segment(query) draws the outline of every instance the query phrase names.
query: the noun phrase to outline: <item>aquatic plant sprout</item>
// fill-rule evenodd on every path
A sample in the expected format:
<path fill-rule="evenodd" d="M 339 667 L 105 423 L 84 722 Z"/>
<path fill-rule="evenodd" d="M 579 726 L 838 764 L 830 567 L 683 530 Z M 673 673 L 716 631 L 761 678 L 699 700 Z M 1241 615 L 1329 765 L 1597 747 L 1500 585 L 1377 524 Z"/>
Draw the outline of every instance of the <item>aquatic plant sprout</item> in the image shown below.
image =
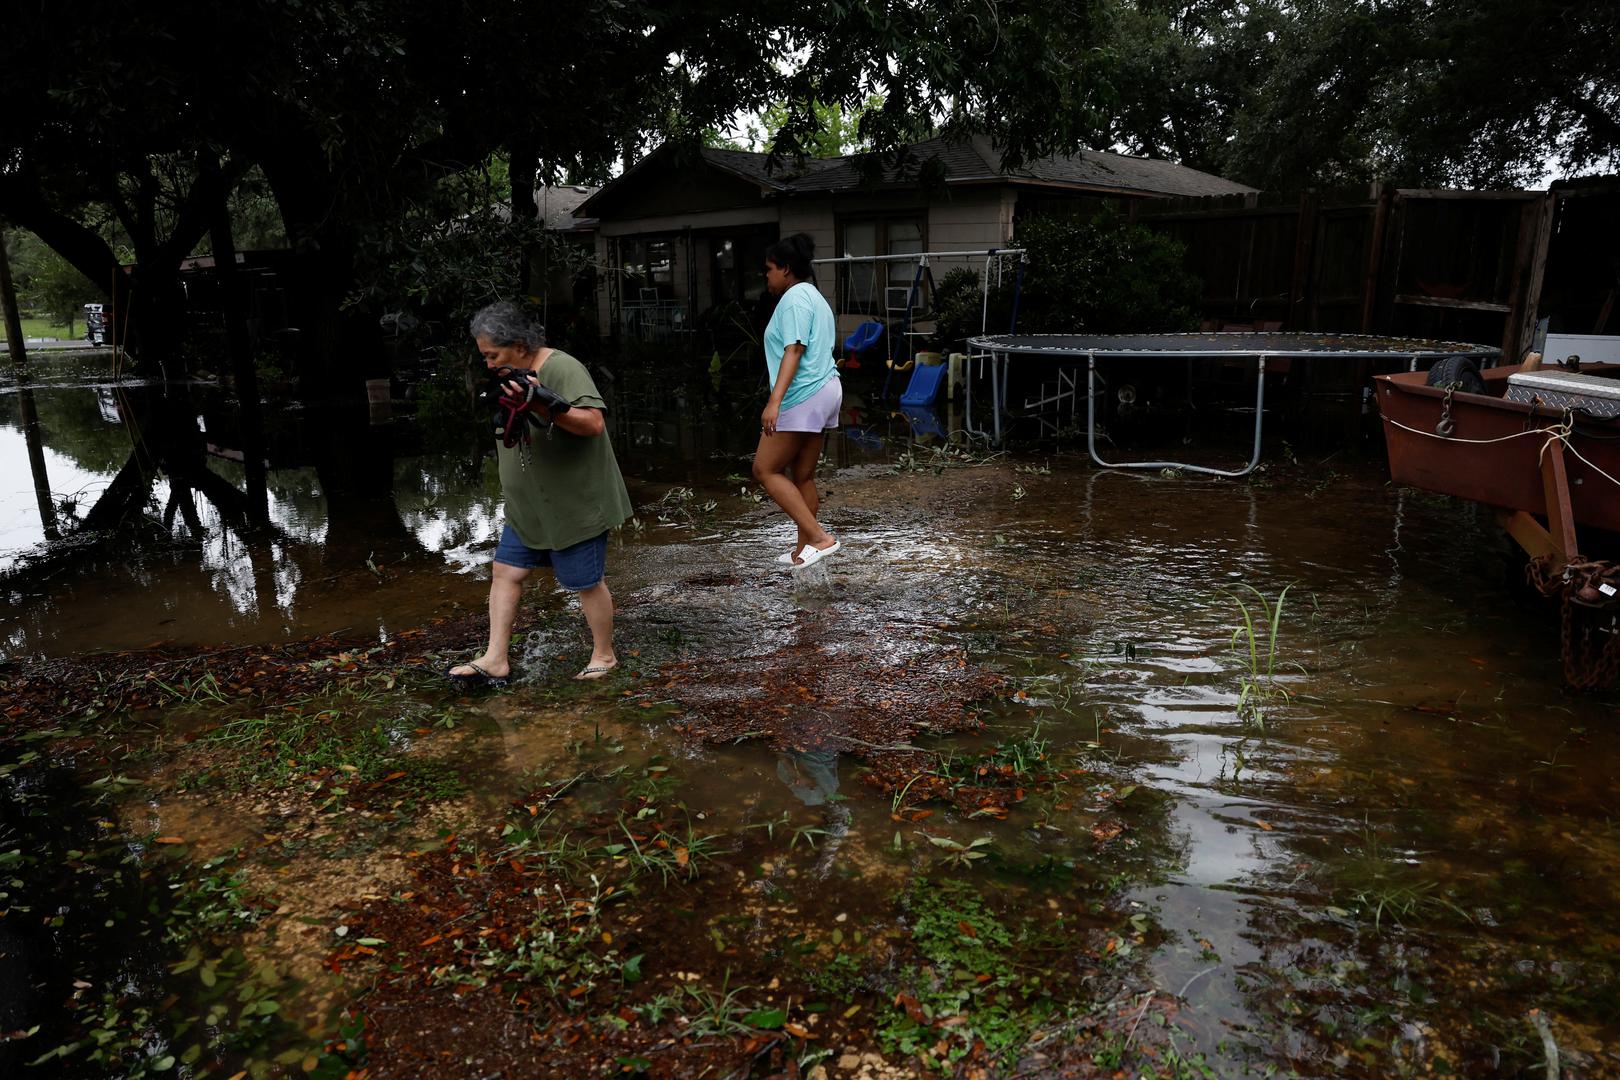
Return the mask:
<path fill-rule="evenodd" d="M 1276 680 L 1278 638 L 1285 599 L 1292 585 L 1284 586 L 1274 602 L 1270 601 L 1257 589 L 1245 583 L 1241 586 L 1252 594 L 1258 609 L 1253 608 L 1237 593 L 1223 590 L 1235 603 L 1243 624 L 1232 631 L 1230 643 L 1232 650 L 1246 652 L 1247 669 L 1241 680 L 1242 689 L 1238 706 L 1239 715 L 1263 727 L 1265 718 L 1259 702 L 1278 698 L 1287 699 L 1290 695 Z M 1303 666 L 1289 662 L 1303 674 L 1309 674 Z"/>

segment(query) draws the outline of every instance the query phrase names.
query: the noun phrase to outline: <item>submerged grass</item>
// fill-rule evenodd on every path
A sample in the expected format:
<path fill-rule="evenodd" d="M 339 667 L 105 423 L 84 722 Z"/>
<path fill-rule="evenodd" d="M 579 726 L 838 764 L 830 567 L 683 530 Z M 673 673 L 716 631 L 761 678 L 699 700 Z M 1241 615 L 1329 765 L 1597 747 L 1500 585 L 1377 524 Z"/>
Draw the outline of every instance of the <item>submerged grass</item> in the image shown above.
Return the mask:
<path fill-rule="evenodd" d="M 1411 855 L 1391 849 L 1370 825 L 1362 830 L 1357 845 L 1347 850 L 1347 857 L 1331 866 L 1331 870 L 1336 896 L 1342 903 L 1331 910 L 1345 914 L 1356 912 L 1370 918 L 1374 931 L 1382 931 L 1386 920 L 1403 927 L 1406 920 L 1428 920 L 1447 915 L 1454 916 L 1464 922 L 1472 922 L 1472 917 L 1446 894 L 1439 881 L 1425 878 L 1420 867 Z"/>
<path fill-rule="evenodd" d="M 303 783 L 312 793 L 349 800 L 386 786 L 391 795 L 417 801 L 437 801 L 459 796 L 468 789 L 460 769 L 452 762 L 425 756 L 417 744 L 419 734 L 433 730 L 425 725 L 448 726 L 449 714 L 424 706 L 401 708 L 399 701 L 365 685 L 335 688 L 286 704 L 280 711 L 226 721 L 198 738 L 197 746 L 216 752 L 214 759 L 187 773 L 180 786 L 194 789 L 217 785 L 229 790 L 280 789 Z"/>

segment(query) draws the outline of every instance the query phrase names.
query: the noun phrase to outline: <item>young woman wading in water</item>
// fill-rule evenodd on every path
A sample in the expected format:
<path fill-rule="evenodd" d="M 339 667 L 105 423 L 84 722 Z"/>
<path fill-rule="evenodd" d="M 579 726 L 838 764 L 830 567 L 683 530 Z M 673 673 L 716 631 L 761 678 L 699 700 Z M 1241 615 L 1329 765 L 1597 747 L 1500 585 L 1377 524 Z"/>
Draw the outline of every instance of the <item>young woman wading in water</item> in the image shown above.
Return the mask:
<path fill-rule="evenodd" d="M 765 265 L 766 286 L 779 300 L 763 337 L 772 392 L 761 415 L 761 431 L 752 474 L 797 526 L 797 539 L 792 551 L 779 556 L 777 561 L 802 569 L 836 552 L 841 544 L 816 520 L 819 500 L 814 478 L 826 431 L 836 429 L 843 395 L 832 352 L 837 329 L 833 313 L 814 282 L 812 263 L 815 242 L 802 232 L 788 237 L 768 248 Z"/>

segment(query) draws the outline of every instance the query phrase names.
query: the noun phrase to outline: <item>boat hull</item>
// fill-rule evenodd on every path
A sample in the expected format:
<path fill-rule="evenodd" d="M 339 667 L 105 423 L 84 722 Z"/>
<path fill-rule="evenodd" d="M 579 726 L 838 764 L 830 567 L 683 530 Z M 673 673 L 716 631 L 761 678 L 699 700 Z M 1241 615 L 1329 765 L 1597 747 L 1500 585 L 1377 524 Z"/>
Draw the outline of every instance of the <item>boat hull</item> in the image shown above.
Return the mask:
<path fill-rule="evenodd" d="M 1446 391 L 1426 385 L 1423 371 L 1375 376 L 1377 402 L 1383 419 L 1392 479 L 1399 483 L 1478 502 L 1497 508 L 1547 515 L 1547 497 L 1542 470 L 1542 449 L 1553 435 L 1540 433 L 1563 423 L 1564 415 L 1547 407 L 1505 400 L 1501 395 L 1512 368 L 1486 370 L 1487 394 L 1453 393 L 1450 406 L 1451 437 L 1440 437 L 1436 431 L 1444 412 Z M 1620 533 L 1620 487 L 1596 470 L 1620 479 L 1620 418 L 1594 419 L 1578 413 L 1565 450 L 1570 504 L 1576 526 Z"/>

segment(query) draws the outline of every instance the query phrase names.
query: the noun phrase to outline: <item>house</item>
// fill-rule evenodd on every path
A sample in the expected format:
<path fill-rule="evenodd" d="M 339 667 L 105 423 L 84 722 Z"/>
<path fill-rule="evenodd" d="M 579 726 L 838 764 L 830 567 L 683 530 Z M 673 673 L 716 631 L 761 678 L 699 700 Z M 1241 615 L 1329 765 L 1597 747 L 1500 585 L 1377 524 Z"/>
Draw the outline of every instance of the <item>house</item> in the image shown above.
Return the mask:
<path fill-rule="evenodd" d="M 914 144 L 869 182 L 855 157 L 772 162 L 768 154 L 711 148 L 687 149 L 666 144 L 580 203 L 575 214 L 596 221 L 596 255 L 601 274 L 597 304 L 601 333 L 644 339 L 697 342 L 704 314 L 721 310 L 748 311 L 757 305 L 764 288 L 762 271 L 765 249 L 780 237 L 802 231 L 816 239 L 818 255 L 888 256 L 1010 247 L 1018 217 L 1064 206 L 1097 209 L 1109 204 L 1127 208 L 1143 200 L 1250 193 L 1252 188 L 1168 162 L 1092 151 L 1040 159 L 1013 170 L 1003 167 L 987 138 L 952 143 L 935 140 Z M 820 286 L 839 317 L 841 334 L 864 319 L 889 312 L 919 277 L 914 260 L 879 264 L 842 265 L 818 276 Z M 933 261 L 944 270 L 950 260 Z"/>

